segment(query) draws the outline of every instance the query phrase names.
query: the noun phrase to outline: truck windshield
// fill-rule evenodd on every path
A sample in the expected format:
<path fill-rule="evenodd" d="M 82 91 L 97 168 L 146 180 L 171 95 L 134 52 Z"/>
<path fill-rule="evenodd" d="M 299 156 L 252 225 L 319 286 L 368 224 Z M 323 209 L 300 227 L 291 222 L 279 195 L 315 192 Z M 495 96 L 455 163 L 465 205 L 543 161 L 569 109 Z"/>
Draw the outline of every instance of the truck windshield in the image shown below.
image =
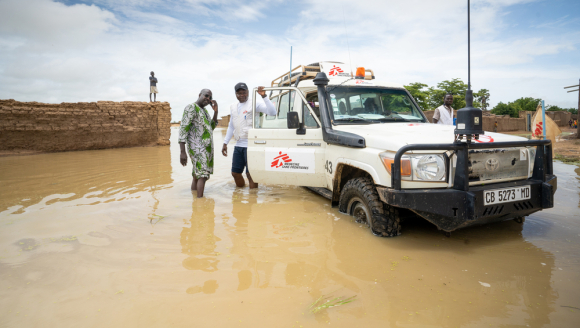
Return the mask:
<path fill-rule="evenodd" d="M 361 124 L 391 122 L 426 122 L 422 113 L 414 104 L 408 95 L 405 90 L 382 88 L 353 87 L 343 86 L 333 88 L 329 86 L 329 97 L 332 110 L 333 119 L 336 124 Z"/>

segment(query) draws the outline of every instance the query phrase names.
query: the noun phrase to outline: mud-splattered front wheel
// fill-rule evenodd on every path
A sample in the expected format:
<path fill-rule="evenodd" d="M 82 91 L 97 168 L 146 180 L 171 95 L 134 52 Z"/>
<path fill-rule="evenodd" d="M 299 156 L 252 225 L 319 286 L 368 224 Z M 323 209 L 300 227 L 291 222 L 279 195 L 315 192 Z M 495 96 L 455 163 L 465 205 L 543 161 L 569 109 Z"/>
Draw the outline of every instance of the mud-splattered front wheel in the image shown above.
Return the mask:
<path fill-rule="evenodd" d="M 400 235 L 400 221 L 397 209 L 391 207 L 382 203 L 379 198 L 378 194 L 371 178 L 357 178 L 348 181 L 343 188 L 340 195 L 339 206 L 339 210 L 354 217 L 357 223 L 366 223 L 369 227 L 374 235 L 385 237 L 391 237 Z"/>

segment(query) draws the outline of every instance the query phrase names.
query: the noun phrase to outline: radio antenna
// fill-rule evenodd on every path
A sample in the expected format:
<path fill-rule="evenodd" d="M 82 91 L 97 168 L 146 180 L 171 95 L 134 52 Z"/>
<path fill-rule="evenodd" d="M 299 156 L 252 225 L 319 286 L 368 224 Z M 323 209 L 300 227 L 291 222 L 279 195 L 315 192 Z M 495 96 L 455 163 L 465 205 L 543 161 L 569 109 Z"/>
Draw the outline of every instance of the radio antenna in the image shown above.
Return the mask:
<path fill-rule="evenodd" d="M 351 79 L 353 76 L 352 69 L 352 65 L 350 51 L 348 34 L 346 26 L 345 14 L 344 9 L 344 5 L 341 4 L 342 9 L 343 13 L 343 25 L 344 25 L 347 42 L 347 46 L 349 57 L 349 64 L 351 72 Z"/>

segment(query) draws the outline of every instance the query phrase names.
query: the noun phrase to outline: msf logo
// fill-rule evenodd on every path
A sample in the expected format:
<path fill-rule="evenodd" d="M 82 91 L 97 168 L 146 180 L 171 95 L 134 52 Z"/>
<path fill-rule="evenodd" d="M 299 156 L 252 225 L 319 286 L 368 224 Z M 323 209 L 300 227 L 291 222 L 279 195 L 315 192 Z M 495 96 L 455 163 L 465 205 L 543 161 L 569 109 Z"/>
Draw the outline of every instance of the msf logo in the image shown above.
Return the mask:
<path fill-rule="evenodd" d="M 341 68 L 334 65 L 333 64 L 333 68 L 331 70 L 330 68 L 329 75 L 332 76 L 336 76 L 340 73 L 342 73 L 344 72 Z"/>
<path fill-rule="evenodd" d="M 273 162 L 271 163 L 271 167 L 279 168 L 280 167 L 285 163 L 290 162 L 292 162 L 292 160 L 287 154 L 283 154 L 280 150 L 279 155 L 280 156 L 275 157 Z"/>
<path fill-rule="evenodd" d="M 543 134 L 543 122 L 540 122 L 536 124 L 536 127 L 533 133 L 532 132 L 532 137 L 537 137 Z"/>

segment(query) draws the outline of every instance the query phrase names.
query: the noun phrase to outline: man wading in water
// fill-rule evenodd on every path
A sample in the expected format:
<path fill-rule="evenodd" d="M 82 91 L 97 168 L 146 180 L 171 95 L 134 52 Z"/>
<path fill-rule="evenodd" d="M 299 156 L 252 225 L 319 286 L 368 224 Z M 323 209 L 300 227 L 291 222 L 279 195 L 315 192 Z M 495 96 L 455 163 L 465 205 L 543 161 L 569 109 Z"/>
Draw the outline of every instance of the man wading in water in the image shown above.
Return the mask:
<path fill-rule="evenodd" d="M 198 100 L 194 104 L 186 105 L 180 127 L 178 143 L 179 142 L 181 148 L 180 161 L 184 167 L 187 163 L 186 147 L 185 143 L 187 142 L 188 152 L 193 165 L 191 191 L 196 190 L 198 199 L 203 197 L 205 182 L 210 178 L 210 174 L 213 174 L 214 158 L 213 131 L 217 125 L 218 105 L 216 101 L 212 99 L 212 92 L 208 89 L 204 89 L 200 92 Z M 210 118 L 209 113 L 204 109 L 209 103 L 214 111 L 213 119 Z"/>
<path fill-rule="evenodd" d="M 232 175 L 238 187 L 243 187 L 245 183 L 242 173 L 246 168 L 246 175 L 249 181 L 250 188 L 257 188 L 258 184 L 254 183 L 248 170 L 247 165 L 248 132 L 252 127 L 253 118 L 252 101 L 249 97 L 249 92 L 246 84 L 241 82 L 235 85 L 235 94 L 239 102 L 235 103 L 230 106 L 230 120 L 222 149 L 223 156 L 227 156 L 227 145 L 233 136 L 237 142 L 234 151 L 232 163 Z M 261 112 L 271 116 L 276 116 L 276 111 L 275 106 L 266 95 L 263 86 L 259 86 L 257 92 L 261 97 L 256 98 L 256 112 Z"/>

